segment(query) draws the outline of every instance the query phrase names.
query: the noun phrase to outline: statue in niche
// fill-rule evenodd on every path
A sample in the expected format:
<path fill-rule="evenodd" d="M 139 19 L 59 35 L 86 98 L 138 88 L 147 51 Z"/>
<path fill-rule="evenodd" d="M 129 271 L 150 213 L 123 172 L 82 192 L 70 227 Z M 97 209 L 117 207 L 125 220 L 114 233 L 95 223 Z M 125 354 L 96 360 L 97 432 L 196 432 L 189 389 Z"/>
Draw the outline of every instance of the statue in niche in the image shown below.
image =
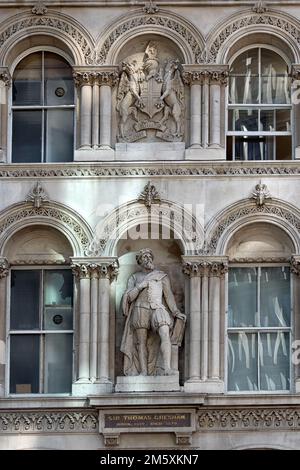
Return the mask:
<path fill-rule="evenodd" d="M 184 87 L 181 75 L 180 64 L 177 59 L 170 58 L 162 65 L 158 55 L 158 45 L 154 42 L 149 42 L 142 60 L 134 59 L 129 62 L 123 61 L 120 80 L 117 93 L 117 103 L 116 108 L 119 114 L 119 141 L 126 142 L 132 142 L 147 138 L 149 130 L 154 130 L 156 137 L 160 140 L 173 142 L 182 140 L 183 134 L 182 129 L 183 125 L 184 97 Z"/>
<path fill-rule="evenodd" d="M 127 316 L 121 344 L 121 351 L 124 355 L 124 375 L 136 376 L 163 375 L 175 375 L 179 371 L 171 369 L 171 358 L 172 344 L 180 344 L 184 330 L 186 316 L 178 310 L 168 275 L 164 272 L 155 269 L 153 262 L 154 257 L 151 249 L 141 249 L 136 257 L 137 262 L 143 269 L 131 275 L 128 281 L 127 289 L 123 296 L 122 303 L 123 314 Z"/>

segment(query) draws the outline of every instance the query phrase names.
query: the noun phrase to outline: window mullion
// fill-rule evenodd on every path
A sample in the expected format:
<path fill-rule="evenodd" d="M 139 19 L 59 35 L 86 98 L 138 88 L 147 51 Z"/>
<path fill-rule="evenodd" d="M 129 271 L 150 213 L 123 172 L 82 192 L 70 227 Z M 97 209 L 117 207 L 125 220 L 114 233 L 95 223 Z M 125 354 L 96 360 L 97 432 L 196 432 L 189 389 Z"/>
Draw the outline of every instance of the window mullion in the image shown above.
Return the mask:
<path fill-rule="evenodd" d="M 258 81 L 259 82 L 258 84 L 259 99 L 258 101 L 260 105 L 262 103 L 261 94 L 262 89 L 261 84 L 261 52 L 261 48 L 258 48 L 258 76 L 259 74 Z"/>
<path fill-rule="evenodd" d="M 40 314 L 40 332 L 41 330 L 40 337 L 40 389 L 40 393 L 44 393 L 44 336 L 42 332 L 43 330 L 43 319 L 44 291 L 44 270 L 41 270 L 40 281 L 40 306 L 39 310 Z"/>
<path fill-rule="evenodd" d="M 255 334 L 257 334 L 257 361 L 258 359 L 257 366 L 257 376 L 258 386 L 258 390 L 261 391 L 261 387 L 260 372 L 260 349 L 261 351 L 260 344 L 260 331 L 259 331 Z"/>

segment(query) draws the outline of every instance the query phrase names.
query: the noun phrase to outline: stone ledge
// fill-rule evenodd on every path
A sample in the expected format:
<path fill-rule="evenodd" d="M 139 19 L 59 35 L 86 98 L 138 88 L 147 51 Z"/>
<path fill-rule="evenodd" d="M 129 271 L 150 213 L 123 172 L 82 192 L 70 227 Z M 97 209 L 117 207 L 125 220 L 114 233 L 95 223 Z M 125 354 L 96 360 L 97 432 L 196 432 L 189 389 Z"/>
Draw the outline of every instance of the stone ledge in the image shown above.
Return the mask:
<path fill-rule="evenodd" d="M 117 378 L 115 389 L 116 392 L 151 392 L 180 391 L 179 378 L 179 373 L 169 376 L 122 376 Z"/>

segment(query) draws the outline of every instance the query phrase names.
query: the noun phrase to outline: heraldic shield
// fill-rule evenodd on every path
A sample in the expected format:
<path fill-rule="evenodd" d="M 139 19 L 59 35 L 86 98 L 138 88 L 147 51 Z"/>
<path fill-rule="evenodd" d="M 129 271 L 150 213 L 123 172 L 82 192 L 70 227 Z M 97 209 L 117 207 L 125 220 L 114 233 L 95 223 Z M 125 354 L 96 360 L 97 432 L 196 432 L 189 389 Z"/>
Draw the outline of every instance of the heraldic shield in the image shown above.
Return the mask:
<path fill-rule="evenodd" d="M 146 80 L 141 83 L 141 98 L 144 105 L 141 109 L 142 112 L 145 113 L 152 119 L 154 115 L 161 111 L 161 106 L 158 105 L 160 97 L 162 93 L 162 81 L 152 77 L 148 80 Z"/>

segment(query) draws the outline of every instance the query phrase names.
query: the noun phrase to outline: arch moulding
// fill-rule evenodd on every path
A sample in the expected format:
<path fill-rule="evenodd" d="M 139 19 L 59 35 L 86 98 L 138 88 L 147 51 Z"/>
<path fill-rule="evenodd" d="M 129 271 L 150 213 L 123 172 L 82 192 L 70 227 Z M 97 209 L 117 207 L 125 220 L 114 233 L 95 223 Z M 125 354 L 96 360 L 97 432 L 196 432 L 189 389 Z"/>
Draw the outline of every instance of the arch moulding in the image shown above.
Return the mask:
<path fill-rule="evenodd" d="M 95 231 L 95 236 L 87 251 L 87 255 L 92 256 L 100 256 L 109 257 L 116 256 L 117 252 L 117 244 L 130 230 L 142 224 L 148 224 L 150 219 L 151 224 L 156 225 L 160 225 L 166 229 L 165 235 L 168 236 L 168 229 L 172 229 L 175 238 L 181 245 L 183 254 L 188 255 L 193 255 L 198 253 L 203 246 L 203 230 L 200 223 L 196 219 L 194 215 L 188 211 L 182 206 L 166 200 L 151 206 L 151 210 L 141 203 L 135 200 L 124 204 L 117 208 L 101 221 Z"/>
<path fill-rule="evenodd" d="M 23 39 L 27 39 L 30 35 L 48 35 L 60 39 L 67 47 L 73 57 L 74 65 L 85 65 L 87 57 L 91 55 L 94 48 L 94 42 L 88 31 L 74 19 L 68 16 L 55 11 L 48 10 L 47 14 L 40 16 L 33 15 L 29 12 L 15 15 L 0 25 L 0 66 L 7 66 L 7 56 L 17 43 Z"/>
<path fill-rule="evenodd" d="M 73 250 L 74 256 L 83 256 L 86 249 L 92 239 L 92 230 L 81 216 L 80 216 L 71 209 L 61 204 L 52 202 L 45 202 L 38 208 L 27 202 L 14 204 L 0 213 L 0 256 L 5 256 L 5 247 L 10 237 L 23 228 L 34 225 L 41 225 L 55 228 L 65 236 L 69 242 Z"/>
<path fill-rule="evenodd" d="M 207 38 L 207 56 L 208 62 L 222 64 L 227 62 L 227 54 L 234 43 L 245 36 L 254 33 L 268 33 L 276 36 L 283 41 L 293 54 L 294 63 L 299 63 L 300 59 L 299 43 L 300 41 L 300 23 L 291 16 L 285 13 L 271 10 L 261 14 L 254 13 L 252 10 L 246 10 L 231 16 L 226 22 L 219 23 L 209 34 Z"/>
<path fill-rule="evenodd" d="M 111 24 L 101 35 L 98 40 L 95 52 L 87 59 L 87 63 L 91 65 L 116 64 L 118 53 L 127 41 L 142 34 L 157 34 L 168 38 L 174 42 L 181 50 L 186 64 L 199 62 L 201 54 L 204 48 L 204 40 L 201 34 L 195 26 L 182 17 L 160 8 L 158 14 L 148 15 L 141 10 L 136 10 L 128 14 L 122 16 Z"/>
<path fill-rule="evenodd" d="M 208 225 L 207 230 L 206 246 L 203 252 L 210 255 L 225 255 L 227 246 L 230 239 L 238 230 L 247 225 L 261 222 L 273 224 L 284 231 L 290 238 L 294 246 L 295 254 L 300 254 L 300 248 L 299 234 L 300 230 L 300 213 L 297 208 L 279 199 L 274 198 L 262 206 L 257 206 L 255 201 L 248 199 L 241 200 L 218 213 Z"/>

